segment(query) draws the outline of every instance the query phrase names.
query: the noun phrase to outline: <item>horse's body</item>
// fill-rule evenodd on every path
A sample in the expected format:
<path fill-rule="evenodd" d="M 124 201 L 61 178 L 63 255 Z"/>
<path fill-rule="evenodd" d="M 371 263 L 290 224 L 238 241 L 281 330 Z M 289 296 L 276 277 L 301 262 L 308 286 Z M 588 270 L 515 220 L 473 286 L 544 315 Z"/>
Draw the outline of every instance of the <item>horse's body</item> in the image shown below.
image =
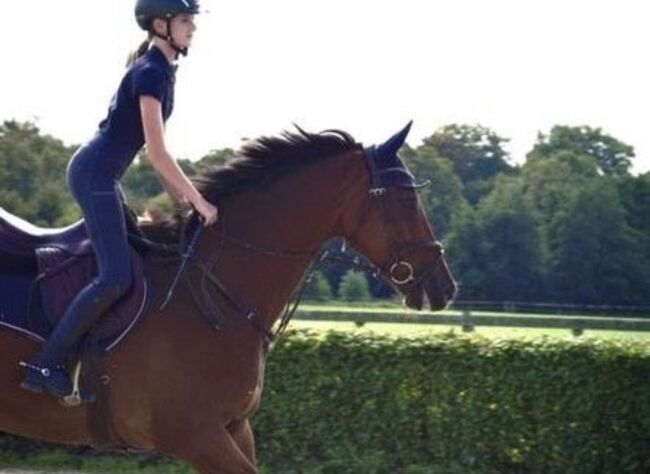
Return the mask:
<path fill-rule="evenodd" d="M 122 446 L 157 451 L 186 461 L 201 473 L 217 474 L 256 473 L 255 447 L 249 420 L 260 403 L 266 354 L 264 338 L 213 287 L 211 294 L 222 310 L 226 323 L 218 331 L 210 327 L 200 316 L 187 285 L 180 284 L 165 310 L 153 312 L 122 346 L 102 360 L 101 373 L 109 376 L 109 418 L 114 441 Z M 207 227 L 198 242 L 196 256 L 242 300 L 262 318 L 267 328 L 271 328 L 310 264 L 309 259 L 266 255 L 221 238 L 219 231 L 265 248 L 316 255 L 320 245 L 329 238 L 342 235 L 377 265 L 385 265 L 390 254 L 381 207 L 368 204 L 369 175 L 360 148 L 347 146 L 345 150 L 300 166 L 278 179 L 223 196 L 219 201 L 221 227 Z M 49 397 L 28 393 L 18 389 L 22 374 L 18 364 L 37 349 L 36 344 L 15 332 L 2 328 L 0 332 L 0 430 L 20 435 L 54 442 L 86 445 L 95 442 L 88 427 L 93 423 L 94 407 L 65 408 Z M 443 259 L 426 249 L 408 251 L 415 269 L 423 262 L 435 269 L 437 276 L 428 276 L 404 294 L 418 306 L 422 305 L 422 292 L 426 290 L 432 305 L 443 308 L 455 290 Z M 433 237 L 418 204 L 416 221 L 395 221 L 393 231 L 407 242 Z M 145 262 L 154 288 L 165 289 L 178 264 L 153 258 Z M 431 289 L 438 285 L 441 295 Z M 215 246 L 220 249 L 215 262 Z"/>

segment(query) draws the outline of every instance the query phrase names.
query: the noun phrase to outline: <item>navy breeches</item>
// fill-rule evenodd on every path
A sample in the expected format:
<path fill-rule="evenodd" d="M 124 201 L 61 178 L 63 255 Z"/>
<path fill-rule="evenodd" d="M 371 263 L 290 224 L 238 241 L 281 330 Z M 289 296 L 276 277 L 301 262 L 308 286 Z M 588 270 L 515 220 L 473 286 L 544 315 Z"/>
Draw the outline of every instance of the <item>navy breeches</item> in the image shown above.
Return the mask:
<path fill-rule="evenodd" d="M 119 179 L 135 154 L 128 150 L 121 149 L 99 135 L 90 142 L 79 149 L 69 162 L 67 170 L 67 184 L 73 196 L 82 209 L 85 225 L 96 256 L 99 272 L 97 278 L 81 292 L 71 306 L 77 306 L 76 311 L 96 313 L 104 311 L 127 291 L 131 284 L 132 277 L 125 219 L 122 203 L 123 199 Z"/>

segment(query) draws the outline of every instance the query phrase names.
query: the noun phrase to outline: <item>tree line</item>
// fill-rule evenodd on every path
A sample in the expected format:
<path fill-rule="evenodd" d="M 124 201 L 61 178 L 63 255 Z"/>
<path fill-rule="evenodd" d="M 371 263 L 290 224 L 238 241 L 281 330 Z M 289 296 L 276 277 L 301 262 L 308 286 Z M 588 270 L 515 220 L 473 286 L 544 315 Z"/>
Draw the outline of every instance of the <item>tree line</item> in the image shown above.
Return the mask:
<path fill-rule="evenodd" d="M 461 286 L 460 298 L 465 300 L 510 301 L 537 301 L 583 304 L 635 305 L 650 304 L 650 189 L 650 173 L 633 176 L 630 171 L 635 156 L 633 147 L 596 128 L 556 125 L 547 133 L 539 133 L 523 164 L 515 164 L 505 149 L 508 139 L 481 125 L 451 124 L 437 129 L 416 148 L 405 146 L 401 154 L 419 181 L 431 180 L 431 185 L 419 191 L 425 211 L 438 237 L 445 243 L 448 260 Z M 68 160 L 76 148 L 40 131 L 34 123 L 5 121 L 0 128 L 0 206 L 40 226 L 61 226 L 77 220 L 81 214 L 65 187 L 65 172 Z M 138 212 L 170 212 L 171 205 L 146 158 L 140 155 L 121 181 L 130 206 Z M 308 291 L 314 295 L 386 297 L 393 293 L 386 285 L 368 278 L 365 286 L 345 273 L 344 268 L 323 268 Z M 191 176 L 207 167 L 223 163 L 236 153 L 231 149 L 213 150 L 198 161 L 178 160 L 181 167 Z M 344 294 L 339 292 L 345 279 Z"/>

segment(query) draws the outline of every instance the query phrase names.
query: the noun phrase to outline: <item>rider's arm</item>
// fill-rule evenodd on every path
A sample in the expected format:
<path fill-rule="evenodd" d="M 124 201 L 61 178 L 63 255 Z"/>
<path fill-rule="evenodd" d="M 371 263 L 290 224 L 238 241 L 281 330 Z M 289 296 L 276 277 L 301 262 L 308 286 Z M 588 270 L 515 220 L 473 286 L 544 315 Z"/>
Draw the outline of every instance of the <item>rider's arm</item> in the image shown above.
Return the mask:
<path fill-rule="evenodd" d="M 147 147 L 149 160 L 166 188 L 171 188 L 172 199 L 189 202 L 204 219 L 204 225 L 210 225 L 217 221 L 218 213 L 216 206 L 204 199 L 166 149 L 164 138 L 164 126 L 162 118 L 161 105 L 159 99 L 146 95 L 142 95 L 139 100 L 144 134 Z"/>
<path fill-rule="evenodd" d="M 142 95 L 139 99 L 144 134 L 149 160 L 155 170 L 161 178 L 162 184 L 175 201 L 181 201 L 186 200 L 196 207 L 200 206 L 203 198 L 167 150 L 164 139 L 164 127 L 160 102 L 153 97 Z"/>

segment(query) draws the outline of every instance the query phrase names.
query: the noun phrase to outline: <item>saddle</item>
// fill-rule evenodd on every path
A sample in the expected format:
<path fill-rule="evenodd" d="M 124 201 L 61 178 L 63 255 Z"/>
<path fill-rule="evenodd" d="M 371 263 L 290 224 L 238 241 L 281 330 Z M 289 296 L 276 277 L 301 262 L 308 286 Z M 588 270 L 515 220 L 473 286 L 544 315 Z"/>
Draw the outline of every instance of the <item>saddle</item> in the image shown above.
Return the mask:
<path fill-rule="evenodd" d="M 66 227 L 50 229 L 40 228 L 0 208 L 0 325 L 13 329 L 37 341 L 45 340 L 60 317 L 80 290 L 96 277 L 98 270 L 91 243 L 82 220 Z M 143 244 L 144 238 L 137 227 L 130 210 L 126 209 L 130 248 L 130 261 L 133 277 L 132 287 L 100 319 L 85 338 L 83 350 L 89 348 L 104 353 L 114 349 L 146 314 L 151 294 L 149 280 L 145 275 L 142 256 L 146 251 Z"/>

